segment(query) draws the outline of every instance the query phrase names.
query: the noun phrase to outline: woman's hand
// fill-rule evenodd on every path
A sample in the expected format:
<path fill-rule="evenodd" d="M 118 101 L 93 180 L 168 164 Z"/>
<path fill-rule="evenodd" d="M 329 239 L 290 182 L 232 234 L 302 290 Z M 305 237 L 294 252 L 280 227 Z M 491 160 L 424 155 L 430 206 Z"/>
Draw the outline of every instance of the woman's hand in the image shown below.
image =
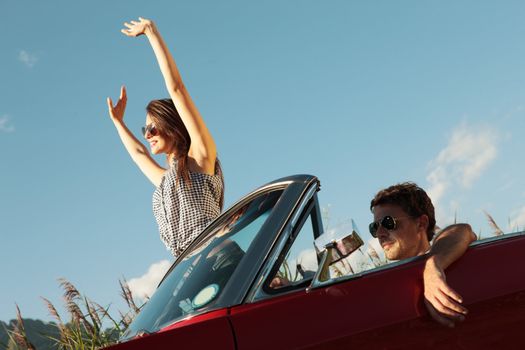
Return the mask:
<path fill-rule="evenodd" d="M 107 101 L 109 114 L 113 121 L 122 121 L 123 119 L 126 106 L 127 99 L 126 90 L 124 86 L 121 87 L 120 97 L 116 105 L 114 107 L 112 101 L 110 97 L 107 98 Z"/>
<path fill-rule="evenodd" d="M 146 34 L 147 31 L 152 29 L 154 25 L 154 23 L 150 20 L 139 17 L 139 21 L 130 21 L 130 23 L 126 22 L 125 21 L 124 26 L 128 28 L 126 29 L 122 29 L 121 32 L 126 35 L 132 37 L 136 37 L 141 35 Z"/>

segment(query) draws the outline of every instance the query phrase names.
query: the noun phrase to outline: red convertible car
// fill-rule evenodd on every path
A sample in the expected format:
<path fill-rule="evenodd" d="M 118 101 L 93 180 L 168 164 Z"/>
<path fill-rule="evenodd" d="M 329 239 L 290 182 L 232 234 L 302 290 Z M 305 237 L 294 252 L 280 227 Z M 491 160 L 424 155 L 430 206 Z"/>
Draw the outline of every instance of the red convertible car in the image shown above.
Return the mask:
<path fill-rule="evenodd" d="M 261 187 L 243 198 L 208 226 L 170 268 L 154 294 L 134 320 L 119 343 L 109 348 L 113 350 L 144 349 L 369 349 L 441 348 L 466 349 L 491 348 L 525 348 L 525 232 L 517 232 L 475 242 L 461 259 L 447 269 L 447 281 L 464 297 L 464 303 L 470 311 L 465 321 L 449 330 L 430 319 L 423 304 L 422 281 L 423 256 L 397 262 L 350 274 L 333 274 L 330 267 L 338 260 L 354 251 L 362 242 L 355 232 L 343 239 L 320 247 L 315 243 L 323 231 L 317 193 L 320 189 L 318 178 L 308 175 L 297 175 L 278 180 Z"/>

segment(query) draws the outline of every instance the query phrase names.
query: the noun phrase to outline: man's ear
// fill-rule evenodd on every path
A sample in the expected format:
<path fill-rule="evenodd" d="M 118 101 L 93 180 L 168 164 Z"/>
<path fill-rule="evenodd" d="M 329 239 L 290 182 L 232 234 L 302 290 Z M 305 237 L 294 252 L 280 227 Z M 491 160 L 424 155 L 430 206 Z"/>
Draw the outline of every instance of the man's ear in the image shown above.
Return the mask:
<path fill-rule="evenodd" d="M 427 215 L 425 214 L 424 214 L 420 216 L 418 220 L 418 228 L 422 230 L 426 233 L 429 225 L 429 219 Z"/>

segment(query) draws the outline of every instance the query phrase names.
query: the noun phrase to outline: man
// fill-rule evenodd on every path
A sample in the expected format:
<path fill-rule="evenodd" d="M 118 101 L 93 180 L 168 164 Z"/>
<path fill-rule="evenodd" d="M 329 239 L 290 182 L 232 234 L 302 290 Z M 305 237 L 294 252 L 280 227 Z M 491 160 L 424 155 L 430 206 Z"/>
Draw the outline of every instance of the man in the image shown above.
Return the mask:
<path fill-rule="evenodd" d="M 369 227 L 372 236 L 377 237 L 386 255 L 389 260 L 399 260 L 429 253 L 425 265 L 423 275 L 425 304 L 431 316 L 440 323 L 449 327 L 454 327 L 456 321 L 463 321 L 468 311 L 462 304 L 462 297 L 446 283 L 445 269 L 464 254 L 469 244 L 477 238 L 468 224 L 456 224 L 443 229 L 437 236 L 431 246 L 436 223 L 433 204 L 425 191 L 413 183 L 408 182 L 391 186 L 378 192 L 371 202 L 370 208 L 374 216 L 374 220 Z"/>

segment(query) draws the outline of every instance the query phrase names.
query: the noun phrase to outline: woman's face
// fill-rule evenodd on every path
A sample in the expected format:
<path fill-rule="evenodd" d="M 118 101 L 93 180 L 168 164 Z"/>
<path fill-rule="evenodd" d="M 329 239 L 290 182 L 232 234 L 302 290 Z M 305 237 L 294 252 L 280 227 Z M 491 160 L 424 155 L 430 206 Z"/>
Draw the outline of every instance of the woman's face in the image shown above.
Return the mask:
<path fill-rule="evenodd" d="M 168 142 L 168 140 L 155 126 L 148 113 L 146 117 L 146 131 L 144 136 L 150 145 L 150 149 L 152 154 L 159 154 L 164 153 L 168 154 L 171 153 L 173 147 L 172 143 Z"/>

